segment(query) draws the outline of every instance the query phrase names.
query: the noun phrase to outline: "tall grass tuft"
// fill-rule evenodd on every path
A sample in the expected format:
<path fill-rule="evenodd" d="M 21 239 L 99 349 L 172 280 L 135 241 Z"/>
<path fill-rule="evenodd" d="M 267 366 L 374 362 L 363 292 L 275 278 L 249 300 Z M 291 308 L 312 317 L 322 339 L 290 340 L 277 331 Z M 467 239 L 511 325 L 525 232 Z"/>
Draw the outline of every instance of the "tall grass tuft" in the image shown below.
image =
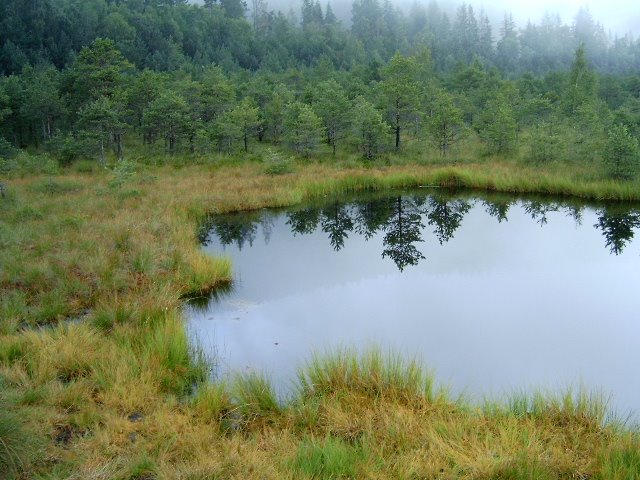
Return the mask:
<path fill-rule="evenodd" d="M 517 393 L 510 396 L 507 401 L 506 412 L 517 417 L 526 417 L 559 423 L 567 422 L 571 420 L 576 421 L 596 427 L 602 425 L 607 418 L 608 402 L 603 394 L 596 392 L 590 392 L 583 388 L 573 389 L 569 388 L 564 394 L 557 394 L 534 392 L 533 394 Z M 498 413 L 499 408 L 494 412 Z"/>
<path fill-rule="evenodd" d="M 143 342 L 144 348 L 151 365 L 158 364 L 158 373 L 161 377 L 160 382 L 161 387 L 164 391 L 180 395 L 188 393 L 194 385 L 207 379 L 211 370 L 210 364 L 203 350 L 188 339 L 184 324 L 177 315 L 167 314 L 163 322 L 153 325 L 147 334 L 147 338 Z"/>
<path fill-rule="evenodd" d="M 229 258 L 214 258 L 199 251 L 194 251 L 187 257 L 187 262 L 182 268 L 180 273 L 184 283 L 181 287 L 181 292 L 183 296 L 192 296 L 195 294 L 205 294 L 220 285 L 230 282 L 232 277 L 231 272 L 231 262 Z"/>
<path fill-rule="evenodd" d="M 247 374 L 239 375 L 235 378 L 231 386 L 231 393 L 234 401 L 237 405 L 239 410 L 248 420 L 260 418 L 267 418 L 279 415 L 282 411 L 282 407 L 270 382 L 263 374 L 252 372 Z"/>
<path fill-rule="evenodd" d="M 368 455 L 366 448 L 359 443 L 354 445 L 348 443 L 341 439 L 328 436 L 321 440 L 309 438 L 305 439 L 299 444 L 296 455 L 291 464 L 298 477 L 302 474 L 315 479 L 349 479 L 362 478 L 359 474 L 359 466 L 366 462 Z"/>
<path fill-rule="evenodd" d="M 392 353 L 385 355 L 376 347 L 361 354 L 349 349 L 341 349 L 331 354 L 321 356 L 316 354 L 298 374 L 298 378 L 300 395 L 304 398 L 320 395 L 329 395 L 341 392 L 356 392 L 364 396 L 376 398 L 381 397 L 409 402 L 420 399 L 431 402 L 443 393 L 435 393 L 433 377 L 415 359 L 405 360 L 402 356 Z"/>
<path fill-rule="evenodd" d="M 0 401 L 0 479 L 27 478 L 21 476 L 26 474 L 30 464 L 39 452 L 39 447 L 31 433 L 26 430 L 18 417 L 12 412 L 8 410 L 4 402 Z"/>
<path fill-rule="evenodd" d="M 220 422 L 224 416 L 230 412 L 234 407 L 231 400 L 226 383 L 221 382 L 217 383 L 205 383 L 198 388 L 191 400 L 190 405 L 194 413 L 200 418 L 206 421 Z"/>
<path fill-rule="evenodd" d="M 621 445 L 617 445 L 613 448 L 608 450 L 599 457 L 600 468 L 593 480 L 640 480 L 640 441 L 637 435 L 635 436 L 630 436 L 628 440 Z"/>

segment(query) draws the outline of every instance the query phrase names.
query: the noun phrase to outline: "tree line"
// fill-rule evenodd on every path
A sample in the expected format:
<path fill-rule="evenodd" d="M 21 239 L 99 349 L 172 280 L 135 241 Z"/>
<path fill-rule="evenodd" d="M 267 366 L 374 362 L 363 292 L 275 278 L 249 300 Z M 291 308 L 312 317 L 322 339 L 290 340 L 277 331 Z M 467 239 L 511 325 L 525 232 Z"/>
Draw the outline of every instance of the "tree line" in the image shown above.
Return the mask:
<path fill-rule="evenodd" d="M 421 13 L 419 4 L 407 19 L 388 3 L 381 5 L 375 0 L 355 0 L 351 28 L 346 30 L 327 7 L 311 0 L 303 0 L 300 22 L 268 10 L 265 3 L 254 0 L 250 16 L 243 1 L 227 0 L 197 6 L 182 2 L 42 0 L 36 3 L 13 0 L 2 3 L 2 67 L 6 74 L 0 77 L 0 154 L 9 155 L 16 149 L 32 148 L 48 150 L 67 163 L 81 157 L 94 157 L 103 162 L 110 153 L 123 159 L 127 144 L 153 152 L 206 154 L 212 151 L 249 153 L 256 142 L 282 147 L 307 158 L 324 151 L 334 155 L 356 151 L 369 160 L 387 151 L 401 151 L 406 142 L 427 142 L 444 157 L 464 138 L 478 139 L 487 154 L 512 154 L 521 150 L 534 162 L 568 158 L 592 161 L 607 157 L 611 176 L 629 179 L 637 170 L 640 127 L 640 76 L 599 73 L 593 55 L 608 45 L 603 58 L 611 58 L 612 44 L 585 10 L 570 31 L 575 41 L 563 42 L 563 48 L 583 40 L 572 52 L 564 70 L 552 62 L 532 69 L 521 54 L 526 29 L 518 31 L 508 15 L 496 43 L 485 15 L 476 16 L 471 6 L 461 5 L 453 24 L 434 2 Z M 517 53 L 507 55 L 510 41 L 518 42 Z M 513 63 L 501 63 L 501 54 Z M 436 44 L 448 38 L 447 47 Z M 535 54 L 537 63 L 547 57 Z"/>

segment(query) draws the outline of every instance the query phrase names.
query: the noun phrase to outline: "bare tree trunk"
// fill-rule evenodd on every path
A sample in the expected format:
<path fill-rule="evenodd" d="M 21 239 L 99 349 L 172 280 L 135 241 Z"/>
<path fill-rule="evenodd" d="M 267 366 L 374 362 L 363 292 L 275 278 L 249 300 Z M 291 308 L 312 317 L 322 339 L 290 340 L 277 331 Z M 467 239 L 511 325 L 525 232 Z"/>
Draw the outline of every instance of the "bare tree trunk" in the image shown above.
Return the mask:
<path fill-rule="evenodd" d="M 123 158 L 122 133 L 118 133 L 114 135 L 116 143 L 116 151 L 118 160 L 122 160 Z"/>
<path fill-rule="evenodd" d="M 395 130 L 395 146 L 396 150 L 399 150 L 400 144 L 400 116 L 399 112 L 396 112 L 395 117 L 395 124 L 396 122 Z"/>

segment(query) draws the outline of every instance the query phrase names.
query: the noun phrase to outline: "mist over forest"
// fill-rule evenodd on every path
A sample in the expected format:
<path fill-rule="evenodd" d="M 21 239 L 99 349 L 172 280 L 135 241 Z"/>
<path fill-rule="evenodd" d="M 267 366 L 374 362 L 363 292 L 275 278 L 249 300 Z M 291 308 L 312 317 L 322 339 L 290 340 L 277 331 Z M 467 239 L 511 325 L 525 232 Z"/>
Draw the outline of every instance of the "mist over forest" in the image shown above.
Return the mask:
<path fill-rule="evenodd" d="M 598 71 L 616 73 L 636 71 L 640 68 L 639 40 L 629 27 L 640 25 L 640 5 L 618 0 L 607 3 L 610 13 L 602 20 L 592 12 L 604 10 L 600 3 L 592 7 L 571 2 L 546 9 L 544 3 L 512 5 L 500 1 L 477 5 L 454 2 L 423 2 L 404 0 L 398 3 L 384 0 L 326 1 L 303 0 L 295 3 L 279 0 L 202 0 L 195 4 L 182 0 L 166 0 L 151 2 L 144 0 L 117 1 L 113 0 L 45 0 L 35 3 L 7 0 L 0 7 L 0 74 L 19 73 L 25 65 L 52 64 L 59 69 L 68 66 L 78 52 L 96 38 L 112 38 L 121 52 L 137 67 L 172 71 L 186 63 L 201 64 L 217 63 L 229 71 L 236 68 L 282 70 L 294 65 L 311 65 L 322 57 L 328 57 L 337 68 L 345 68 L 368 57 L 386 62 L 395 52 L 410 53 L 420 44 L 430 48 L 437 69 L 443 71 L 474 58 L 511 76 L 527 72 L 538 74 L 566 68 L 579 44 L 585 44 L 587 57 Z M 562 16 L 555 11 L 562 8 Z"/>
<path fill-rule="evenodd" d="M 572 25 L 575 17 L 581 9 L 587 9 L 598 23 L 604 26 L 605 30 L 613 35 L 623 36 L 628 33 L 637 35 L 640 30 L 640 3 L 626 0 L 614 0 L 607 2 L 568 1 L 562 2 L 548 0 L 512 2 L 505 0 L 479 1 L 465 2 L 453 0 L 396 0 L 389 2 L 405 14 L 409 14 L 416 5 L 427 7 L 431 3 L 437 3 L 441 9 L 451 17 L 455 16 L 456 11 L 462 3 L 468 3 L 476 12 L 484 11 L 493 25 L 499 25 L 505 14 L 511 14 L 519 28 L 524 28 L 528 22 L 539 23 L 547 14 L 559 17 L 563 24 Z M 352 4 L 351 0 L 329 0 L 321 6 L 330 5 L 339 20 L 348 26 L 351 22 Z M 271 0 L 266 3 L 269 9 L 287 14 L 291 12 L 298 13 L 302 2 L 298 0 Z M 204 0 L 195 0 L 195 4 L 202 4 Z M 247 2 L 250 11 L 252 2 Z"/>

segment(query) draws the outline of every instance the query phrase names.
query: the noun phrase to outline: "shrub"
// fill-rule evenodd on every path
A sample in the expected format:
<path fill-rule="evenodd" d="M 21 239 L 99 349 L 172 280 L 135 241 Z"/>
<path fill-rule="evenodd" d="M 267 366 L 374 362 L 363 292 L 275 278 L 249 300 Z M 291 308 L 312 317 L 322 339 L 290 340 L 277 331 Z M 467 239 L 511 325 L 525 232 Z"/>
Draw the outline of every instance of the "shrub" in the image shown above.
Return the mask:
<path fill-rule="evenodd" d="M 280 154 L 269 149 L 267 155 L 265 173 L 271 175 L 281 175 L 293 172 L 293 169 L 291 159 L 282 157 Z"/>
<path fill-rule="evenodd" d="M 56 174 L 58 171 L 58 164 L 45 154 L 39 155 L 32 155 L 23 151 L 12 157 L 0 157 L 0 175 L 5 175 L 9 177 L 23 177 L 28 175 L 45 174 Z"/>
<path fill-rule="evenodd" d="M 604 151 L 604 161 L 609 175 L 614 178 L 624 180 L 633 178 L 637 173 L 640 166 L 640 149 L 637 138 L 633 137 L 628 131 L 627 127 L 623 125 L 616 125 L 608 133 L 608 139 Z"/>

